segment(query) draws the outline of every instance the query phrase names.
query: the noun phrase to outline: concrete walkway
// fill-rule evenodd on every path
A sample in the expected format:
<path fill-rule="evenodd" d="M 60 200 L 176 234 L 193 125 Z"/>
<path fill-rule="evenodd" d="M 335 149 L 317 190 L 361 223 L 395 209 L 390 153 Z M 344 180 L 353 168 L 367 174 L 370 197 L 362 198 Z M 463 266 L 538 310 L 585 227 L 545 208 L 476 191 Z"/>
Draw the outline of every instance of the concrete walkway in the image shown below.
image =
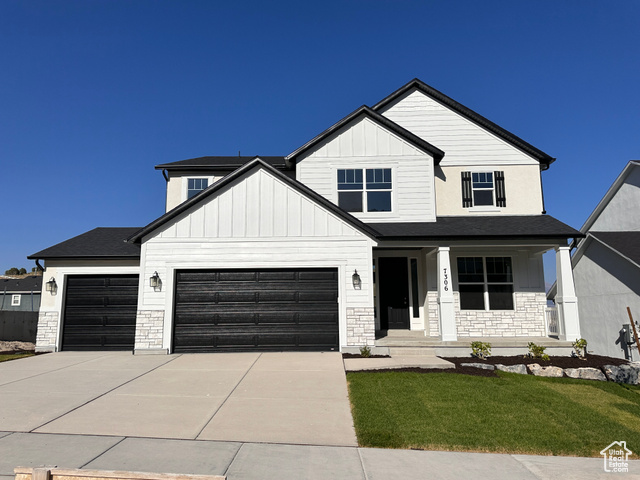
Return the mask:
<path fill-rule="evenodd" d="M 174 355 L 166 356 L 134 356 L 129 353 L 85 353 L 65 352 L 0 363 L 0 431 L 131 437 L 138 437 L 349 446 L 357 445 L 351 414 L 343 363 L 340 353 L 265 353 Z"/>
<path fill-rule="evenodd" d="M 143 356 L 115 353 L 59 353 L 0 363 L 0 480 L 10 480 L 16 466 L 40 466 L 170 473 L 226 475 L 229 480 L 260 479 L 447 479 L 467 478 L 501 480 L 640 478 L 640 461 L 630 461 L 630 474 L 605 474 L 602 459 L 357 448 L 348 401 L 341 354 L 238 354 Z"/>
<path fill-rule="evenodd" d="M 561 479 L 566 480 L 625 479 L 640 479 L 640 460 L 631 461 L 629 474 L 604 473 L 602 459 L 592 458 L 562 457 L 372 449 L 367 448 L 249 443 L 78 435 L 23 433 L 0 433 L 0 480 L 11 480 L 15 466 L 57 465 L 62 468 L 77 468 L 187 474 L 226 475 L 228 480 L 313 480 L 317 479 L 358 480 L 419 479 L 448 480 L 470 478 L 477 480 L 520 480 Z"/>

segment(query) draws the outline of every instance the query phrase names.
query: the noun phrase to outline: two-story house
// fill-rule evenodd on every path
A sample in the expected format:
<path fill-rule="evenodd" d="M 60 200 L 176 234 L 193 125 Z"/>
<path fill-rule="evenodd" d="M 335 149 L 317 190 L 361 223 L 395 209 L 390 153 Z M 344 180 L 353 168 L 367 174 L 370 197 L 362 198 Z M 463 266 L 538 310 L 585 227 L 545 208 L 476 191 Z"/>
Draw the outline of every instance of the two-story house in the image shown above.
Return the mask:
<path fill-rule="evenodd" d="M 29 256 L 46 262 L 46 291 L 41 305 L 37 350 L 84 349 L 134 349 L 136 353 L 155 352 L 322 350 L 356 350 L 389 333 L 412 332 L 438 343 L 465 342 L 478 338 L 547 338 L 542 253 L 556 249 L 560 294 L 557 301 L 565 339 L 581 337 L 567 241 L 582 234 L 544 213 L 541 174 L 555 159 L 416 78 L 369 109 L 361 107 L 285 157 L 205 157 L 158 165 L 166 180 L 166 214 L 142 228 L 99 228 Z"/>

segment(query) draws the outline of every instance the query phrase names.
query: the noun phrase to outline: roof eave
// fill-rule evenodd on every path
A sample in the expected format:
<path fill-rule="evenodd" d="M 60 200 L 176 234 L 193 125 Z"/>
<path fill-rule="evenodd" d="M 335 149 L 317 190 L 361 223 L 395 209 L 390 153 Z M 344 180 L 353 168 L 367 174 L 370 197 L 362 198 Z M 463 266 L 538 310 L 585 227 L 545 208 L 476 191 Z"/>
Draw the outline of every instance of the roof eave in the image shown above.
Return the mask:
<path fill-rule="evenodd" d="M 163 215 L 138 231 L 125 240 L 128 242 L 137 244 L 141 242 L 143 238 L 164 224 L 192 207 L 204 199 L 218 191 L 255 168 L 264 168 L 280 179 L 300 192 L 339 216 L 356 228 L 375 240 L 378 232 L 341 209 L 301 183 L 294 180 L 281 173 L 277 169 L 258 158 L 252 161 L 235 170 L 215 183 Z"/>
<path fill-rule="evenodd" d="M 417 89 L 426 94 L 477 124 L 502 138 L 523 151 L 537 159 L 541 164 L 541 169 L 546 170 L 556 159 L 538 149 L 524 140 L 496 124 L 478 113 L 454 100 L 436 89 L 426 84 L 416 77 L 405 85 L 389 95 L 380 101 L 371 108 L 375 111 L 380 110 L 401 96 L 413 89 Z"/>
<path fill-rule="evenodd" d="M 295 159 L 323 141 L 331 135 L 339 130 L 361 115 L 367 116 L 405 139 L 418 148 L 433 156 L 437 165 L 444 156 L 445 152 L 434 146 L 387 118 L 374 111 L 366 105 L 363 105 L 300 147 L 284 158 L 287 163 L 295 164 Z"/>

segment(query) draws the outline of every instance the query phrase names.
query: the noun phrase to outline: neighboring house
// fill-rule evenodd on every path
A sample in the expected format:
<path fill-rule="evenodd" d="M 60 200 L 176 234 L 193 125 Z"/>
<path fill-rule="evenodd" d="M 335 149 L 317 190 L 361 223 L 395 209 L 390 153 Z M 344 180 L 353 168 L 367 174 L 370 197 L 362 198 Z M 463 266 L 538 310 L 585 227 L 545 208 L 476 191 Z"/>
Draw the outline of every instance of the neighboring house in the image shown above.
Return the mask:
<path fill-rule="evenodd" d="M 587 235 L 578 244 L 572 260 L 576 291 L 578 299 L 581 335 L 588 341 L 588 350 L 596 354 L 622 358 L 640 359 L 635 345 L 626 343 L 622 325 L 631 323 L 627 312 L 629 306 L 635 321 L 640 320 L 640 161 L 630 161 L 588 218 L 580 231 Z M 555 289 L 551 289 L 550 298 L 556 295 Z"/>
<path fill-rule="evenodd" d="M 25 277 L 0 277 L 0 311 L 24 311 L 35 312 L 39 311 L 42 286 L 42 276 L 36 275 L 30 275 Z"/>
<path fill-rule="evenodd" d="M 541 174 L 555 159 L 419 80 L 413 80 L 371 108 L 361 107 L 285 157 L 205 157 L 158 165 L 167 182 L 166 214 L 142 228 L 97 228 L 28 257 L 45 261 L 49 292 L 43 298 L 37 338 L 37 350 L 82 349 L 134 349 L 136 353 L 217 351 L 350 350 L 376 345 L 376 337 L 407 332 L 437 344 L 468 344 L 473 339 L 548 339 L 542 254 L 555 249 L 564 296 L 558 304 L 566 339 L 581 337 L 567 241 L 583 235 L 544 213 Z"/>

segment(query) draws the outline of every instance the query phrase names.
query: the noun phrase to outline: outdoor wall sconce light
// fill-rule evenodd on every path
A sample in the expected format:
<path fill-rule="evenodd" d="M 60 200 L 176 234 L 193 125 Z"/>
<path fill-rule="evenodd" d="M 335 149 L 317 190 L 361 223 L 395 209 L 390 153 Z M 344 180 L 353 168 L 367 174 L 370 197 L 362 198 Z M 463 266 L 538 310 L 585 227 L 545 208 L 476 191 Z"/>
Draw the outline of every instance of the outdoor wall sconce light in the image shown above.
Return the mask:
<path fill-rule="evenodd" d="M 155 289 L 157 289 L 161 287 L 161 283 L 162 283 L 158 274 L 156 270 L 153 276 L 150 277 L 150 286 Z"/>
<path fill-rule="evenodd" d="M 354 274 L 352 276 L 352 281 L 354 289 L 359 290 L 361 289 L 361 285 L 362 285 L 361 279 L 358 273 L 357 274 L 357 270 L 358 269 L 354 270 Z"/>
<path fill-rule="evenodd" d="M 46 291 L 50 293 L 51 295 L 55 295 L 57 291 L 57 285 L 54 277 L 50 277 L 52 278 L 47 282 L 45 284 Z"/>

